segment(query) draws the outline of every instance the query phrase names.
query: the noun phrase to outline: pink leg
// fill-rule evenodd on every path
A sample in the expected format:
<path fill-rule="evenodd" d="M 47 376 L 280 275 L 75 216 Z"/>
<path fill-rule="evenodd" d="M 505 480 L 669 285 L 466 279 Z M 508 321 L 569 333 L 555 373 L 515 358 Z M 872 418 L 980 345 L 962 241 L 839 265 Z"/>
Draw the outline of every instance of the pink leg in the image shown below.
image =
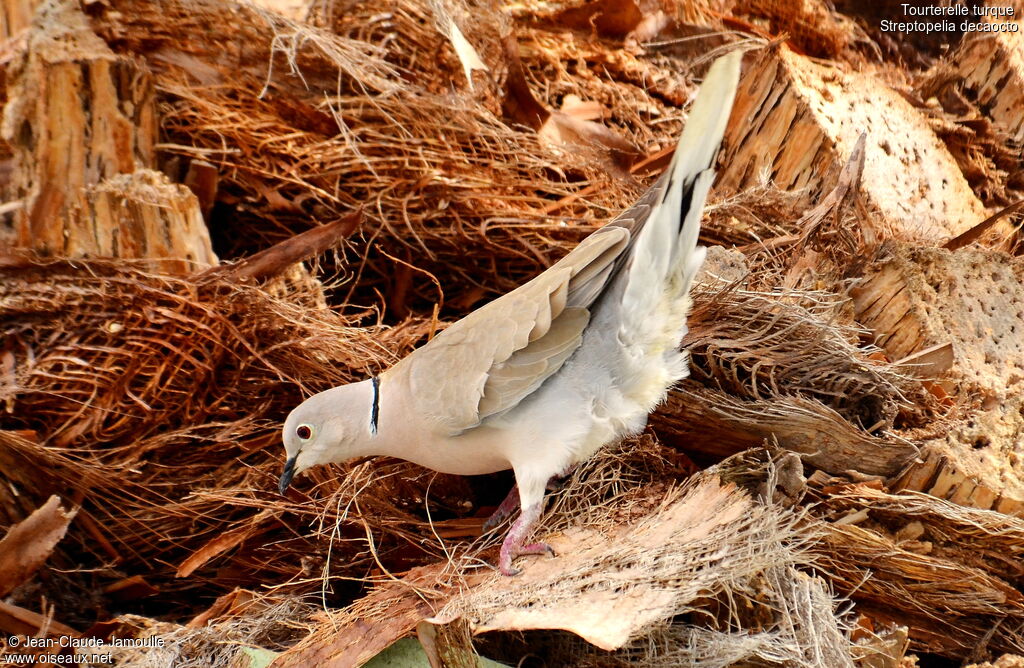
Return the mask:
<path fill-rule="evenodd" d="M 523 508 L 519 518 L 514 522 L 501 546 L 499 560 L 499 568 L 502 574 L 508 576 L 513 576 L 520 573 L 520 569 L 512 569 L 512 561 L 517 557 L 523 555 L 548 553 L 555 557 L 553 549 L 548 545 L 544 543 L 523 544 L 525 539 L 530 533 L 540 516 L 542 503 L 536 503 Z"/>
<path fill-rule="evenodd" d="M 509 493 L 492 515 L 486 520 L 483 526 L 484 533 L 489 531 L 500 524 L 520 506 L 520 498 L 518 485 L 514 484 Z M 575 463 L 561 473 L 551 477 L 548 481 L 546 487 L 547 491 L 555 491 L 561 489 L 566 483 L 577 467 Z"/>
<path fill-rule="evenodd" d="M 484 533 L 489 531 L 500 524 L 519 507 L 520 501 L 518 486 L 514 484 L 509 493 L 490 517 L 486 521 L 483 526 Z"/>

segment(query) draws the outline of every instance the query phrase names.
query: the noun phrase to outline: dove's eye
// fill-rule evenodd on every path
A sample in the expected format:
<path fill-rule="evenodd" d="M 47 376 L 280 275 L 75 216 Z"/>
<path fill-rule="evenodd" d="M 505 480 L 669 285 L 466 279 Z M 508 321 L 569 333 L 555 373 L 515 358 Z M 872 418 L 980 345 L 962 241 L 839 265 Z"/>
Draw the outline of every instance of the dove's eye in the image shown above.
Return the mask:
<path fill-rule="evenodd" d="M 312 426 L 307 424 L 301 424 L 296 429 L 296 435 L 299 439 L 304 441 L 310 439 L 313 433 Z"/>

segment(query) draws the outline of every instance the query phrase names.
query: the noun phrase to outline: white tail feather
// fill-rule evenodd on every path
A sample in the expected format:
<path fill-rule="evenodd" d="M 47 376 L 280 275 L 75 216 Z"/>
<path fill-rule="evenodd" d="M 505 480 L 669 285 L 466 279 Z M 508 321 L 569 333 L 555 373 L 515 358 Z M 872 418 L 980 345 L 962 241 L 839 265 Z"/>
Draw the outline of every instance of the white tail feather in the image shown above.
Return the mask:
<path fill-rule="evenodd" d="M 722 140 L 737 87 L 742 52 L 733 52 L 716 60 L 711 66 L 694 102 L 671 164 L 662 179 L 665 189 L 662 196 L 652 204 L 652 209 L 635 242 L 623 304 L 627 311 L 642 312 L 659 300 L 664 285 L 669 282 L 685 293 L 703 262 L 704 252 L 697 252 L 697 243 L 705 200 L 714 178 L 712 166 Z M 683 201 L 687 194 L 689 198 L 685 212 Z"/>

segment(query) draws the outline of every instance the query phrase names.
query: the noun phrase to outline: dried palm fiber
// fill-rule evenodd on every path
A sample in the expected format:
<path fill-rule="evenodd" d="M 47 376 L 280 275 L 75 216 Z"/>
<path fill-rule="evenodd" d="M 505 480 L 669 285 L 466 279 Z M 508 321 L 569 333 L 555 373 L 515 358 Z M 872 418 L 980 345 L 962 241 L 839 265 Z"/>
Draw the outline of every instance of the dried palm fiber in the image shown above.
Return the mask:
<path fill-rule="evenodd" d="M 696 91 L 688 80 L 702 60 L 695 58 L 677 58 L 656 48 L 649 48 L 640 53 L 624 48 L 621 37 L 610 38 L 603 36 L 599 26 L 596 35 L 587 19 L 586 26 L 578 25 L 564 12 L 545 19 L 524 6 L 518 13 L 516 27 L 526 76 L 532 89 L 551 106 L 567 109 L 575 99 L 596 105 L 604 121 L 650 153 L 673 143 L 672 128 L 677 128 L 678 115 L 674 109 L 683 106 Z"/>
<path fill-rule="evenodd" d="M 307 27 L 301 27 L 231 4 L 180 0 L 161 4 L 117 3 L 98 11 L 93 24 L 116 50 L 144 56 L 155 73 L 167 153 L 214 162 L 220 170 L 224 191 L 220 198 L 244 211 L 244 230 L 219 232 L 251 245 L 254 238 L 272 240 L 308 225 L 309 213 L 326 222 L 357 203 L 367 203 L 366 258 L 361 268 L 360 294 L 402 292 L 434 304 L 439 296 L 429 279 L 411 280 L 411 287 L 397 286 L 396 264 L 407 263 L 438 278 L 448 301 L 473 302 L 487 291 L 506 291 L 551 262 L 636 196 L 639 186 L 610 179 L 603 168 L 566 151 L 547 147 L 535 132 L 509 127 L 483 104 L 460 92 L 432 93 L 405 79 L 404 70 L 387 61 L 387 48 Z M 678 116 L 671 122 L 635 125 L 634 132 L 657 132 L 664 147 L 679 128 Z M 180 38 L 208 27 L 226 35 L 216 50 Z M 419 26 L 421 34 L 401 35 L 402 45 L 443 42 L 432 24 Z M 570 196 L 589 183 L 588 197 L 560 204 L 557 217 L 548 216 L 552 203 Z M 368 3 L 352 10 L 375 16 L 380 7 Z"/>
<path fill-rule="evenodd" d="M 308 23 L 347 39 L 379 46 L 382 58 L 402 74 L 403 80 L 422 92 L 444 96 L 460 91 L 479 102 L 492 113 L 500 115 L 508 66 L 503 41 L 512 30 L 508 17 L 491 0 L 432 0 L 428 2 L 411 2 L 407 0 L 389 0 L 372 4 L 363 0 L 321 0 L 310 4 Z M 446 20 L 454 23 L 488 70 L 474 72 L 472 85 L 467 80 L 460 54 L 444 30 Z"/>
<path fill-rule="evenodd" d="M 494 571 L 485 560 L 493 561 L 502 531 L 492 531 L 471 543 L 446 540 L 445 560 L 412 570 L 400 580 L 390 572 L 366 580 L 377 585 L 370 593 L 341 610 L 330 612 L 322 625 L 287 653 L 282 665 L 308 665 L 324 662 L 329 656 L 343 665 L 360 657 L 373 656 L 396 639 L 405 635 L 420 621 L 440 608 L 446 600 Z M 585 509 L 596 507 L 627 507 L 640 514 L 657 502 L 658 495 L 696 470 L 685 457 L 660 445 L 651 436 L 641 436 L 603 450 L 579 467 L 563 488 L 557 492 L 545 518 L 545 531 L 558 529 L 572 523 L 572 519 Z M 450 523 L 436 522 L 437 535 L 446 536 Z M 375 633 L 365 634 L 366 623 L 373 626 Z M 330 522 L 325 522 L 325 531 L 331 531 Z"/>
<path fill-rule="evenodd" d="M 689 381 L 682 384 L 663 407 L 651 417 L 652 426 L 668 443 L 685 449 L 700 463 L 713 462 L 740 450 L 770 441 L 801 455 L 814 467 L 836 473 L 853 470 L 870 476 L 891 476 L 897 474 L 917 452 L 915 444 L 900 435 L 875 436 L 850 424 L 837 413 L 819 402 L 795 396 L 785 396 L 764 400 L 741 400 L 724 393 L 708 389 Z"/>
<path fill-rule="evenodd" d="M 903 393 L 914 382 L 889 367 L 867 357 L 875 349 L 858 344 L 862 331 L 851 321 L 848 302 L 830 293 L 806 291 L 759 293 L 739 289 L 717 289 L 713 284 L 697 291 L 690 333 L 685 342 L 691 351 L 692 377 L 735 396 L 758 399 L 785 394 L 813 397 L 831 406 L 851 422 L 867 428 L 881 421 L 890 427 L 900 405 L 906 403 Z"/>
<path fill-rule="evenodd" d="M 316 612 L 316 607 L 293 597 L 277 601 L 268 603 L 252 613 L 219 619 L 200 627 L 163 623 L 133 615 L 121 615 L 115 620 L 119 626 L 115 635 L 120 638 L 161 639 L 162 644 L 139 647 L 110 647 L 110 653 L 117 665 L 133 668 L 159 668 L 170 666 L 177 668 L 224 668 L 235 665 L 250 665 L 252 659 L 246 648 L 262 648 L 276 652 L 291 644 L 307 628 Z"/>
<path fill-rule="evenodd" d="M 860 330 L 851 321 L 846 302 L 831 293 L 809 291 L 759 292 L 708 282 L 696 288 L 690 331 L 683 344 L 691 351 L 691 374 L 651 417 L 651 426 L 669 443 L 716 458 L 759 444 L 774 435 L 783 446 L 809 456 L 814 465 L 836 472 L 852 468 L 875 474 L 893 475 L 917 452 L 911 444 L 888 434 L 898 422 L 915 417 L 911 411 L 928 410 L 919 382 L 901 374 L 894 366 L 870 358 L 875 348 L 859 344 Z"/>
<path fill-rule="evenodd" d="M 755 247 L 772 239 L 794 235 L 797 231 L 796 224 L 806 207 L 805 194 L 799 190 L 783 190 L 777 187 L 768 179 L 767 174 L 762 174 L 758 183 L 731 194 L 719 201 L 708 206 L 706 210 L 706 219 L 702 227 L 702 237 L 712 242 L 728 246 Z"/>
<path fill-rule="evenodd" d="M 674 656 L 704 657 L 700 665 L 724 665 L 714 657 L 804 657 L 793 665 L 847 665 L 850 645 L 836 621 L 834 602 L 821 582 L 796 571 L 814 534 L 800 529 L 800 513 L 755 501 L 734 484 L 721 482 L 716 475 L 736 474 L 722 469 L 699 475 L 679 488 L 664 475 L 674 468 L 668 452 L 646 437 L 601 452 L 572 477 L 566 490 L 557 493 L 547 521 L 548 538 L 573 543 L 555 563 L 535 562 L 516 582 L 496 576 L 489 568 L 480 568 L 476 553 L 458 548 L 445 563 L 409 574 L 401 580 L 383 580 L 375 592 L 332 614 L 320 627 L 278 660 L 282 666 L 353 660 L 377 638 L 365 628 L 401 635 L 429 615 L 434 622 L 448 622 L 460 615 L 479 628 L 494 625 L 498 629 L 476 638 L 488 655 L 515 661 L 523 656 L 524 643 L 556 665 L 626 665 L 630 661 L 662 660 L 651 665 L 669 665 Z M 630 627 L 641 636 L 616 653 L 596 652 L 575 636 L 538 632 L 506 634 L 501 629 L 532 628 L 548 614 L 564 626 L 602 637 L 601 629 L 618 626 Z M 614 590 L 621 614 L 586 614 L 579 607 Z M 652 531 L 670 531 L 650 551 L 635 548 Z M 695 504 L 695 516 L 681 523 L 677 512 L 688 504 Z M 726 652 L 725 642 L 744 640 L 741 651 Z M 727 507 L 722 514 L 708 510 L 721 502 Z M 627 612 L 633 601 L 643 610 Z M 761 471 L 769 485 L 774 474 Z M 739 468 L 749 476 L 751 469 L 744 463 Z M 753 458 L 765 469 L 765 457 Z M 520 619 L 515 627 L 500 623 Z M 703 639 L 711 638 L 719 644 L 710 646 Z M 815 664 L 814 653 L 825 658 Z"/>
<path fill-rule="evenodd" d="M 549 665 L 569 665 L 584 668 L 623 668 L 640 665 L 653 667 L 690 666 L 697 668 L 726 668 L 730 666 L 798 666 L 804 668 L 824 668 L 854 666 L 854 659 L 866 654 L 865 650 L 852 645 L 848 636 L 848 622 L 836 611 L 837 603 L 824 581 L 791 567 L 769 567 L 745 593 L 756 598 L 758 606 L 773 606 L 774 614 L 759 624 L 723 624 L 721 629 L 709 624 L 707 611 L 700 610 L 653 629 L 623 649 L 611 653 L 601 650 L 566 632 L 490 633 L 475 642 L 481 654 L 512 664 L 525 655 L 544 656 Z"/>
<path fill-rule="evenodd" d="M 421 510 L 426 500 L 437 517 L 470 507 L 460 481 L 441 479 L 405 463 L 378 462 L 351 475 L 344 469 L 329 471 L 308 495 L 282 502 L 273 490 L 279 467 L 276 427 L 255 436 L 231 434 L 207 447 L 192 433 L 172 432 L 159 443 L 142 442 L 151 451 L 214 451 L 204 458 L 218 466 L 210 471 L 190 457 L 179 467 L 169 455 L 154 464 L 137 463 L 130 468 L 108 457 L 101 462 L 86 449 L 54 449 L 0 430 L 0 458 L 5 464 L 4 479 L 19 494 L 37 496 L 56 490 L 84 503 L 75 524 L 49 562 L 70 576 L 47 579 L 57 591 L 42 590 L 47 599 L 60 601 L 62 618 L 88 625 L 98 611 L 113 605 L 102 593 L 129 573 L 139 575 L 156 592 L 144 601 L 130 601 L 156 611 L 171 605 L 180 617 L 197 613 L 211 597 L 238 586 L 272 586 L 277 593 L 292 595 L 319 592 L 327 606 L 350 601 L 369 571 L 383 568 L 398 571 L 440 558 L 444 553 Z M 338 586 L 338 582 L 354 580 L 352 586 Z M 332 494 L 326 503 L 316 497 Z M 79 596 L 61 596 L 71 589 Z"/>
<path fill-rule="evenodd" d="M 776 188 L 764 173 L 757 184 L 727 198 L 711 208 L 705 236 L 717 240 L 728 238 L 746 241 L 738 250 L 748 258 L 748 274 L 743 282 L 748 289 L 767 289 L 805 287 L 819 291 L 846 292 L 846 275 L 862 263 L 865 252 L 878 244 L 871 215 L 862 204 L 859 194 L 865 159 L 866 134 L 862 134 L 854 146 L 850 156 L 840 172 L 835 187 L 810 209 L 802 211 L 799 203 L 803 196 L 799 191 L 787 192 Z M 762 219 L 762 215 L 773 223 L 769 226 Z"/>
<path fill-rule="evenodd" d="M 664 56 L 656 46 L 640 53 L 623 47 L 623 37 L 646 17 L 644 12 L 677 14 L 681 20 L 712 22 L 704 2 L 670 3 L 646 3 L 643 11 L 630 0 L 582 4 L 575 2 L 527 2 L 503 7 L 491 0 L 450 0 L 431 4 L 397 0 L 371 4 L 362 0 L 326 0 L 315 4 L 310 21 L 347 37 L 384 45 L 387 61 L 412 74 L 417 85 L 438 87 L 437 92 L 466 87 L 452 46 L 439 38 L 434 28 L 438 4 L 461 26 L 490 70 L 487 77 L 475 77 L 473 96 L 500 114 L 503 98 L 514 94 L 506 88 L 509 64 L 503 39 L 511 34 L 517 41 L 525 78 L 540 103 L 551 109 L 565 108 L 567 102 L 581 101 L 634 144 L 653 150 L 674 140 L 679 116 L 673 109 L 684 105 L 695 91 L 685 80 L 696 64 Z M 412 35 L 413 49 L 395 35 Z M 664 128 L 650 127 L 662 123 Z"/>
<path fill-rule="evenodd" d="M 731 461 L 693 478 L 682 487 L 654 492 L 639 490 L 618 502 L 588 508 L 557 523 L 566 537 L 592 530 L 592 536 L 573 545 L 582 567 L 556 572 L 527 573 L 522 587 L 500 579 L 485 582 L 450 602 L 438 617 L 449 618 L 457 611 L 479 628 L 526 628 L 549 610 L 558 627 L 573 629 L 573 619 L 582 624 L 588 608 L 601 610 L 601 618 L 632 617 L 633 638 L 611 656 L 623 663 L 601 663 L 611 657 L 564 636 L 548 636 L 554 663 L 568 665 L 675 665 L 722 666 L 746 659 L 785 662 L 800 666 L 852 666 L 850 645 L 835 612 L 835 602 L 822 581 L 798 571 L 809 563 L 804 560 L 805 541 L 814 541 L 813 532 L 802 529 L 800 513 L 755 501 L 726 480 L 737 473 L 752 475 L 746 459 L 735 472 Z M 710 490 L 719 484 L 748 498 L 747 515 L 735 516 Z M 673 514 L 692 497 L 702 498 L 699 522 L 680 524 Z M 757 459 L 764 484 L 773 487 L 776 474 L 771 458 Z M 659 534 L 657 547 L 635 548 L 651 530 Z M 630 613 L 628 601 L 636 596 L 643 610 Z M 613 591 L 613 600 L 602 605 L 602 594 Z M 536 640 L 530 634 L 525 641 L 533 648 Z M 603 620 L 595 628 L 616 623 Z M 588 564 L 587 553 L 597 561 Z M 521 625 L 508 626 L 512 618 Z"/>
<path fill-rule="evenodd" d="M 968 508 L 916 492 L 888 493 L 867 485 L 825 481 L 815 496 L 817 503 L 809 508 L 819 520 L 815 526 L 822 539 L 814 548 L 820 564 L 836 587 L 858 603 L 858 609 L 876 619 L 908 625 L 913 649 L 965 660 L 982 643 L 991 653 L 1024 651 L 1024 576 L 1020 556 L 1024 540 L 1024 520 L 992 511 Z"/>
<path fill-rule="evenodd" d="M 277 296 L 255 286 L 231 284 L 214 275 L 205 282 L 150 274 L 119 262 L 89 261 L 72 263 L 53 262 L 0 275 L 0 311 L 7 356 L 14 363 L 0 390 L 0 399 L 8 409 L 0 418 L 4 478 L 28 497 L 57 493 L 84 506 L 67 539 L 58 546 L 67 563 L 113 564 L 146 575 L 154 585 L 194 570 L 194 579 L 167 592 L 172 597 L 188 587 L 207 587 L 213 592 L 251 582 L 285 582 L 311 569 L 305 560 L 328 552 L 327 536 L 297 528 L 346 510 L 278 498 L 274 482 L 280 469 L 279 423 L 304 394 L 361 377 L 401 356 L 433 328 L 429 322 L 411 322 L 397 328 L 355 327 L 326 309 L 317 309 L 318 287 L 299 285 Z M 383 465 L 372 480 L 340 477 L 337 470 L 314 475 L 313 495 L 335 495 L 357 483 L 366 487 L 359 501 L 364 515 L 346 524 L 341 537 L 361 540 L 336 543 L 334 568 L 343 573 L 360 575 L 377 560 L 362 545 L 368 528 L 377 533 L 382 560 L 427 558 L 419 544 L 433 533 L 412 513 L 432 477 L 408 464 Z M 467 493 L 460 478 L 444 477 L 434 483 L 435 512 L 463 511 Z M 296 589 L 316 589 L 319 585 L 299 581 Z"/>

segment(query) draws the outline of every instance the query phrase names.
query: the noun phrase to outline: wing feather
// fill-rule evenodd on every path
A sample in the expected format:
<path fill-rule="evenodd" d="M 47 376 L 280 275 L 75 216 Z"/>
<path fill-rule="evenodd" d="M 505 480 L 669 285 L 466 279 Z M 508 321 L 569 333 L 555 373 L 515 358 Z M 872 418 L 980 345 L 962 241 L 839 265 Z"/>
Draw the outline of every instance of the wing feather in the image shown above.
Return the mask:
<path fill-rule="evenodd" d="M 515 405 L 538 388 L 543 382 L 567 360 L 580 344 L 583 331 L 589 321 L 589 311 L 581 308 L 572 308 L 564 310 L 546 334 L 512 356 L 505 362 L 494 365 L 490 370 L 478 408 L 478 414 L 481 420 Z"/>
<path fill-rule="evenodd" d="M 603 228 L 586 238 L 571 252 L 533 280 L 476 310 L 452 325 L 394 366 L 387 374 L 395 378 L 403 377 L 416 408 L 452 435 L 479 425 L 482 420 L 514 407 L 558 370 L 579 346 L 590 317 L 590 308 L 603 292 L 631 235 L 627 228 L 614 226 Z"/>

